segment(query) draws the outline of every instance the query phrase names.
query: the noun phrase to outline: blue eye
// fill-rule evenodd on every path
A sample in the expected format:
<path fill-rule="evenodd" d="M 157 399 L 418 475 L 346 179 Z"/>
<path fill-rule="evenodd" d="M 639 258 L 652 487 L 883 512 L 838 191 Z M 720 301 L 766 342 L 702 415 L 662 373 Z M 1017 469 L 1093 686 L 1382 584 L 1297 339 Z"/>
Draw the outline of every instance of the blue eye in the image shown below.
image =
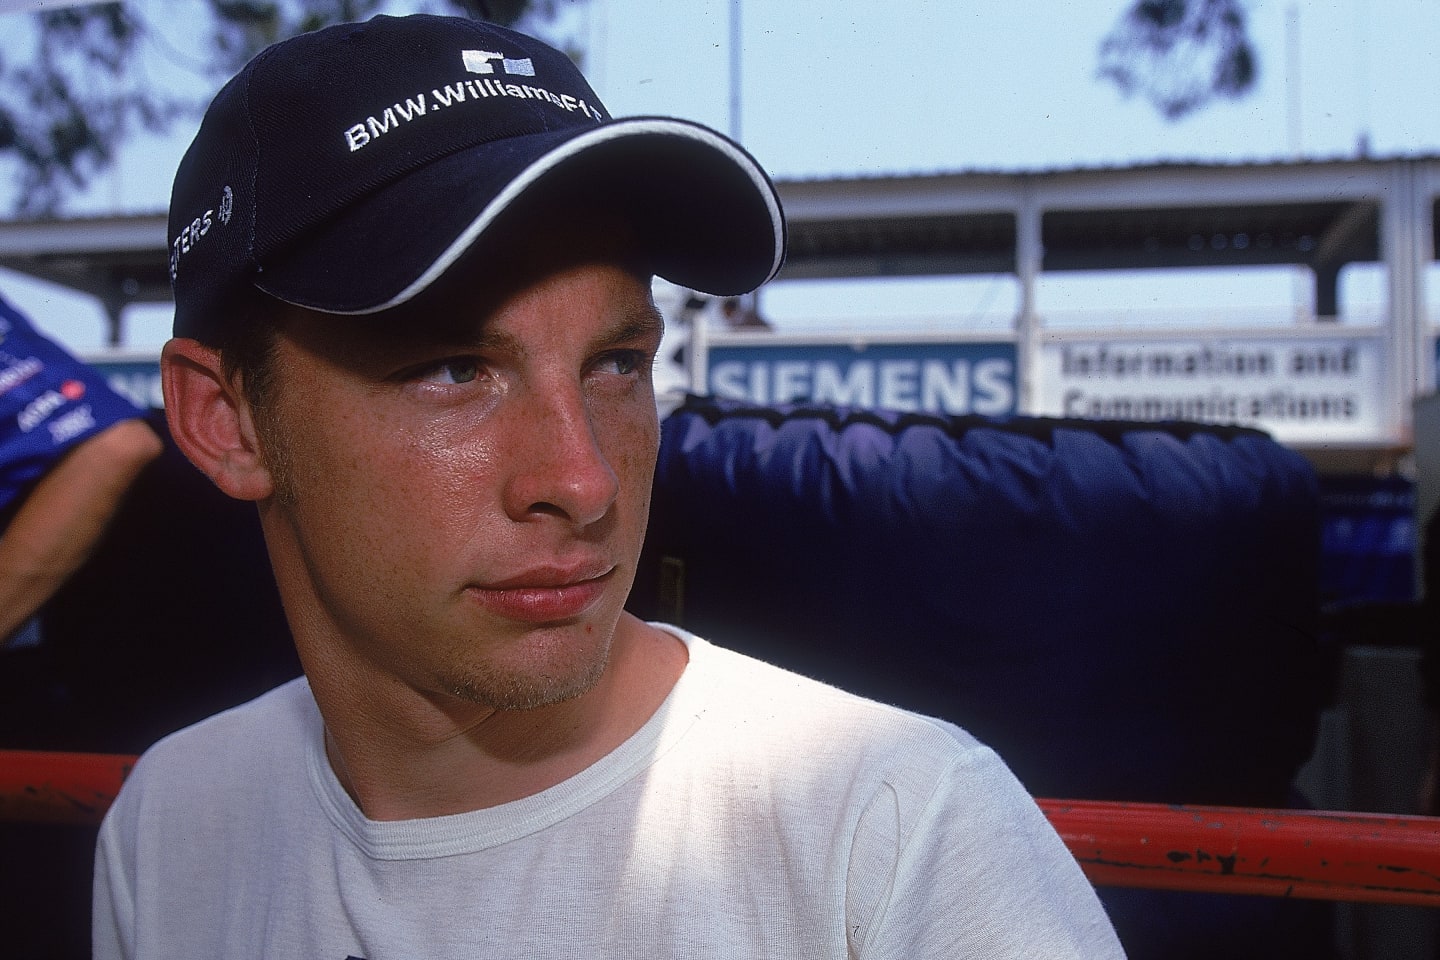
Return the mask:
<path fill-rule="evenodd" d="M 646 356 L 639 351 L 629 350 L 611 352 L 605 359 L 605 364 L 611 367 L 613 372 L 620 375 L 628 375 L 635 372 L 642 367 Z"/>
<path fill-rule="evenodd" d="M 478 378 L 480 370 L 478 361 L 470 358 L 455 358 L 438 363 L 422 372 L 418 379 L 424 382 L 442 384 L 460 384 L 472 382 Z"/>

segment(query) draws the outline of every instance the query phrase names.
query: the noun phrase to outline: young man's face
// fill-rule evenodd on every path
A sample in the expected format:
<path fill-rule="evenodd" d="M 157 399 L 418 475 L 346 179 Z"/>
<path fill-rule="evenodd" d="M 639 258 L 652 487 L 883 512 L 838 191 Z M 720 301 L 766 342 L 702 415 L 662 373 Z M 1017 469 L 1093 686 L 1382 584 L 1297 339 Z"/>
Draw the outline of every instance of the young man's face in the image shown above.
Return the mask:
<path fill-rule="evenodd" d="M 374 320 L 328 317 L 296 309 L 282 322 L 274 362 L 274 391 L 260 438 L 278 490 L 261 510 L 276 572 L 307 668 L 352 674 L 358 684 L 380 683 L 508 710 L 538 706 L 577 696 L 597 680 L 633 579 L 647 520 L 659 430 L 649 370 L 663 329 L 646 280 L 611 262 L 581 262 L 504 284 L 458 281 L 443 293 Z"/>

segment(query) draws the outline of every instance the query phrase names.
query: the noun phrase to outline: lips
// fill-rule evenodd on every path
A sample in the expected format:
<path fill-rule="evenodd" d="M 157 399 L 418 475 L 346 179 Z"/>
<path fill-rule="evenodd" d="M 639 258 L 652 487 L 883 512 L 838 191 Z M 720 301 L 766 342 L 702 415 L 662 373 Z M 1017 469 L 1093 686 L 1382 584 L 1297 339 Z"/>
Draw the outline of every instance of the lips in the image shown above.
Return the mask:
<path fill-rule="evenodd" d="M 597 570 L 567 570 L 556 568 L 541 568 L 490 583 L 469 585 L 466 594 L 492 615 L 513 621 L 541 624 L 577 619 L 601 599 L 614 575 L 615 567 Z"/>

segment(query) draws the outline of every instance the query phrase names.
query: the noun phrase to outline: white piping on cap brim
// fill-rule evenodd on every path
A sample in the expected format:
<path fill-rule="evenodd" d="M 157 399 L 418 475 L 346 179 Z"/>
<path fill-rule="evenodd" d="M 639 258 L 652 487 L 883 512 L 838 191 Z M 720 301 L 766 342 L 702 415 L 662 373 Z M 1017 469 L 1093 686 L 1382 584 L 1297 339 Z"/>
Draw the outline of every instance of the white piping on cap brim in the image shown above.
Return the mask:
<path fill-rule="evenodd" d="M 774 255 L 772 265 L 763 283 L 773 278 L 783 262 L 784 248 L 783 217 L 772 186 L 751 157 L 728 140 L 701 126 L 684 121 L 660 118 L 629 118 L 611 122 L 574 138 L 539 159 L 513 180 L 490 202 L 480 214 L 418 278 L 388 301 L 363 309 L 327 312 L 345 315 L 364 315 L 381 312 L 404 303 L 416 296 L 441 276 L 467 251 L 493 220 L 537 179 L 563 161 L 600 143 L 640 134 L 660 133 L 699 141 L 724 154 L 748 175 L 767 205 L 774 231 Z"/>

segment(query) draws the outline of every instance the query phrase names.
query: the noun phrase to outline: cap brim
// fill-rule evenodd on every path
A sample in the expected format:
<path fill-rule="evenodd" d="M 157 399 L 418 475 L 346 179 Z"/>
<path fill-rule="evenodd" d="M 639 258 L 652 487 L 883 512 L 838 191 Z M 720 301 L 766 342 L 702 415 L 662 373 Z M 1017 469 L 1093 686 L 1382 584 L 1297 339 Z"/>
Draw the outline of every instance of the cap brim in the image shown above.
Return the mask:
<path fill-rule="evenodd" d="M 432 162 L 350 205 L 344 213 L 316 226 L 270 263 L 262 263 L 254 283 L 264 291 L 287 302 L 330 313 L 368 314 L 403 304 L 426 289 L 472 248 L 517 201 L 553 186 L 587 193 L 618 209 L 635 228 L 650 269 L 663 279 L 721 297 L 749 292 L 776 274 L 784 259 L 785 227 L 776 191 L 762 169 L 742 148 L 707 127 L 671 118 L 627 118 L 591 128 L 514 137 L 472 147 Z"/>

